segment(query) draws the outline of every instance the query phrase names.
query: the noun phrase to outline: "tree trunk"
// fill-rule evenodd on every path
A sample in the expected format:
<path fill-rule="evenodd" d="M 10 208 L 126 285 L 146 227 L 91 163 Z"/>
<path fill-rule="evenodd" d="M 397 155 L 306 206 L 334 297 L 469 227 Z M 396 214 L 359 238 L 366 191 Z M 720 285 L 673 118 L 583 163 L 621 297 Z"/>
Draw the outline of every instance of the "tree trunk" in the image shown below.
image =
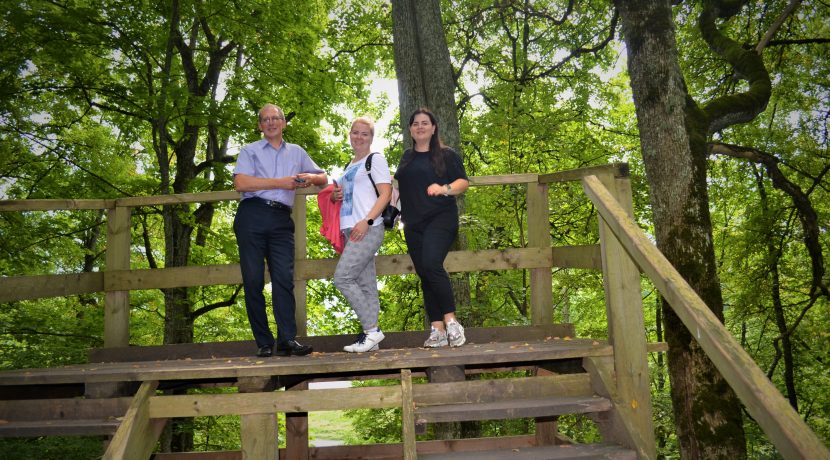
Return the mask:
<path fill-rule="evenodd" d="M 463 155 L 460 149 L 460 132 L 455 101 L 455 86 L 449 52 L 442 23 L 439 0 L 392 0 L 394 56 L 400 103 L 400 119 L 404 140 L 404 146 L 411 146 L 411 140 L 408 127 L 409 116 L 418 108 L 427 107 L 437 116 L 439 124 L 439 136 L 445 144 Z M 451 275 L 451 281 L 460 319 L 464 323 L 464 312 L 470 304 L 470 284 L 467 274 Z M 437 438 L 442 439 L 456 438 L 460 435 L 476 437 L 478 433 L 478 424 L 447 424 L 436 424 L 434 431 Z M 453 249 L 465 249 L 467 245 L 464 233 L 460 232 Z M 465 207 L 463 196 L 458 196 L 457 200 L 460 214 L 464 215 Z M 463 369 L 459 375 L 463 378 Z"/>
<path fill-rule="evenodd" d="M 460 134 L 454 95 L 455 86 L 449 52 L 442 23 L 439 0 L 393 0 L 392 5 L 395 70 L 398 82 L 401 124 L 404 136 L 404 145 L 411 145 L 407 121 L 412 112 L 420 107 L 428 107 L 437 117 L 439 121 L 440 136 L 445 144 L 460 152 Z"/>
<path fill-rule="evenodd" d="M 686 116 L 687 95 L 678 60 L 671 6 L 668 0 L 648 0 L 626 1 L 617 0 L 628 56 L 628 66 L 637 116 L 645 168 L 650 188 L 650 198 L 658 247 L 691 285 L 713 312 L 723 321 L 723 302 L 717 272 L 708 204 L 706 158 L 706 137 L 694 123 L 699 120 Z M 747 457 L 740 404 L 734 393 L 665 300 L 663 312 L 669 349 L 668 360 L 675 421 L 682 459 L 742 459 Z"/>

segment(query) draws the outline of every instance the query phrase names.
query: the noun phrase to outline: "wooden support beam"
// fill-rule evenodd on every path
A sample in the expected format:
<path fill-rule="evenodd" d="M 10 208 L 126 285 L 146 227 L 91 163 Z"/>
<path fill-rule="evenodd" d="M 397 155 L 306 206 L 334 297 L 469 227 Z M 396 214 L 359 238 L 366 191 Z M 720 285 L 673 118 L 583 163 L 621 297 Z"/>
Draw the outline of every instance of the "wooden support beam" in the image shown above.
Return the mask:
<path fill-rule="evenodd" d="M 404 460 L 413 460 L 417 459 L 415 425 L 415 417 L 414 413 L 415 409 L 413 395 L 413 386 L 411 374 L 411 370 L 407 369 L 402 369 L 401 374 L 402 414 L 402 428 L 403 456 Z"/>
<path fill-rule="evenodd" d="M 615 177 L 628 177 L 629 173 L 629 168 L 628 163 L 613 163 L 615 164 L 600 165 L 569 170 L 539 175 L 538 182 L 544 184 L 558 182 L 573 182 L 581 180 L 583 177 L 595 175 L 595 176 L 608 175 Z"/>
<path fill-rule="evenodd" d="M 240 414 L 241 446 L 243 460 L 264 459 L 276 459 L 278 450 L 278 425 L 276 411 L 267 409 L 260 412 L 234 412 Z M 227 394 L 224 396 L 252 396 L 272 394 L 276 386 L 275 379 L 268 377 L 250 377 L 239 379 L 237 383 L 239 394 Z M 178 398 L 186 395 L 156 397 L 150 400 L 150 416 L 158 416 L 153 408 L 158 398 L 162 398 L 162 405 L 166 405 L 168 398 Z"/>
<path fill-rule="evenodd" d="M 307 336 L 307 289 L 306 282 L 307 278 L 300 277 L 297 271 L 297 261 L 306 260 L 307 256 L 307 226 L 302 223 L 307 222 L 307 214 L 306 197 L 303 195 L 295 195 L 294 203 L 292 211 L 292 218 L 295 223 L 301 223 L 295 226 L 294 245 L 295 243 L 294 254 L 295 262 L 294 275 L 295 318 L 298 336 Z"/>
<path fill-rule="evenodd" d="M 158 385 L 158 381 L 149 381 L 143 383 L 136 394 L 119 427 L 111 441 L 103 457 L 104 460 L 144 460 L 149 459 L 152 453 L 167 420 L 163 419 L 151 419 L 149 412 L 149 401 L 153 396 Z"/>
<path fill-rule="evenodd" d="M 527 231 L 529 248 L 534 248 L 541 253 L 549 253 L 551 245 L 549 215 L 548 184 L 527 184 Z M 543 267 L 530 269 L 530 291 L 531 323 L 536 325 L 543 324 L 549 324 L 553 322 L 552 298 L 552 262 Z"/>
<path fill-rule="evenodd" d="M 539 417 L 535 418 L 534 423 L 535 430 L 534 430 L 536 445 L 544 446 L 545 445 L 554 445 L 559 443 L 557 416 L 549 416 L 545 417 Z M 533 370 L 535 376 L 546 376 L 557 375 L 558 373 L 544 367 L 537 366 Z M 579 369 L 581 372 L 581 365 Z"/>
<path fill-rule="evenodd" d="M 557 436 L 558 430 L 557 421 L 559 416 L 548 416 L 544 417 L 537 417 L 535 420 L 535 433 L 536 445 L 542 446 L 547 445 L 554 445 L 559 443 L 559 439 Z"/>
<path fill-rule="evenodd" d="M 286 460 L 308 460 L 309 447 L 308 418 L 308 412 L 295 409 L 295 411 L 286 413 Z M 299 383 L 286 389 L 286 393 L 303 392 L 308 392 L 308 382 L 304 380 Z M 309 393 L 304 393 L 308 397 L 314 397 Z"/>
<path fill-rule="evenodd" d="M 125 270 L 130 268 L 131 222 L 131 209 L 124 207 L 116 207 L 108 210 L 107 217 L 107 233 L 106 270 L 104 274 L 104 285 L 109 272 L 117 270 Z M 119 347 L 129 345 L 129 291 L 110 291 L 106 293 L 105 300 L 104 331 L 104 347 Z"/>
<path fill-rule="evenodd" d="M 614 348 L 614 363 L 616 392 L 621 399 L 631 410 L 626 414 L 635 428 L 641 433 L 638 440 L 642 443 L 638 445 L 646 459 L 656 458 L 656 447 L 653 422 L 644 320 L 640 284 L 640 272 L 605 222 L 600 218 L 600 235 L 603 266 L 603 282 L 605 293 L 609 341 Z M 629 178 L 616 178 L 609 174 L 603 174 L 600 178 L 616 200 L 629 216 L 633 218 L 633 206 Z"/>
<path fill-rule="evenodd" d="M 0 302 L 9 302 L 23 300 L 93 293 L 104 291 L 104 272 L 92 272 L 90 273 L 75 273 L 55 275 L 9 276 L 0 277 Z"/>
<path fill-rule="evenodd" d="M 224 264 L 150 269 L 118 269 L 97 273 L 84 273 L 51 275 L 0 277 L 0 302 L 4 302 L 109 291 L 122 291 L 217 285 L 242 283 L 239 264 Z M 601 259 L 598 245 L 537 248 L 513 248 L 450 252 L 443 265 L 450 273 L 478 271 L 549 268 L 553 267 L 595 269 L 601 269 Z M 337 262 L 337 258 L 323 259 L 303 259 L 295 260 L 295 276 L 297 280 L 324 279 L 332 277 Z M 408 254 L 376 256 L 377 275 L 384 276 L 415 273 Z"/>
<path fill-rule="evenodd" d="M 613 409 L 605 414 L 597 414 L 592 417 L 597 424 L 605 441 L 617 443 L 636 451 L 639 459 L 648 459 L 657 458 L 649 452 L 648 447 L 652 442 L 648 439 L 653 437 L 653 433 L 644 433 L 637 423 L 637 418 L 631 414 L 637 410 L 620 397 L 614 375 L 614 360 L 608 356 L 601 358 L 584 358 L 584 366 L 591 376 L 592 387 L 596 394 L 606 397 L 611 401 Z"/>
<path fill-rule="evenodd" d="M 265 459 L 276 459 L 278 450 L 278 427 L 276 414 L 249 414 L 240 416 L 241 444 L 242 460 Z"/>
<path fill-rule="evenodd" d="M 242 414 L 262 414 L 282 412 L 295 413 L 342 410 L 365 408 L 387 408 L 400 407 L 401 403 L 400 387 L 395 386 L 344 388 L 266 392 L 210 394 L 155 396 L 150 401 L 150 417 L 191 417 Z"/>

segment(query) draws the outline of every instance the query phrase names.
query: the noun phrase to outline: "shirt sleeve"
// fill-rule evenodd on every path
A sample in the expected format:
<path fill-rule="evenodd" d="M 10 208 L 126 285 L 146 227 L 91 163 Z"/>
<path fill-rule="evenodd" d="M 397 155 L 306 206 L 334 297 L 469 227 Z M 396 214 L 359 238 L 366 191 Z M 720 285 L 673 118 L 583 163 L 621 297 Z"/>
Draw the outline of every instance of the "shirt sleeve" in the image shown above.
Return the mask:
<path fill-rule="evenodd" d="M 371 172 L 373 180 L 377 184 L 383 183 L 384 184 L 391 184 L 391 177 L 387 160 L 382 154 L 375 154 L 372 159 Z"/>
<path fill-rule="evenodd" d="M 242 174 L 250 176 L 255 176 L 256 174 L 253 160 L 251 152 L 249 150 L 250 146 L 246 146 L 241 149 L 239 156 L 238 154 L 236 165 L 234 170 L 234 174 Z"/>
<path fill-rule="evenodd" d="M 302 151 L 303 155 L 301 157 L 300 172 L 305 173 L 322 173 L 325 171 L 319 167 L 305 150 L 300 147 Z"/>
<path fill-rule="evenodd" d="M 468 178 L 460 155 L 454 149 L 448 149 L 445 158 L 446 163 L 448 180 L 451 182 L 459 178 L 468 180 Z"/>

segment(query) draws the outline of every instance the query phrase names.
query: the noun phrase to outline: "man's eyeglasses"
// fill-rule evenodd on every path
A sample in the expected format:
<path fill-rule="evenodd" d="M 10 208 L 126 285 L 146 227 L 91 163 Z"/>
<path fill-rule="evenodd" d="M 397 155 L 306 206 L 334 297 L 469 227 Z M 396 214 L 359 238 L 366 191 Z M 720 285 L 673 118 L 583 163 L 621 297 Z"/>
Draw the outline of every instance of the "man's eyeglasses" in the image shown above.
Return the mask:
<path fill-rule="evenodd" d="M 260 122 L 263 123 L 276 122 L 282 120 L 284 120 L 284 117 L 280 116 L 273 116 L 269 117 L 266 117 L 260 118 Z"/>

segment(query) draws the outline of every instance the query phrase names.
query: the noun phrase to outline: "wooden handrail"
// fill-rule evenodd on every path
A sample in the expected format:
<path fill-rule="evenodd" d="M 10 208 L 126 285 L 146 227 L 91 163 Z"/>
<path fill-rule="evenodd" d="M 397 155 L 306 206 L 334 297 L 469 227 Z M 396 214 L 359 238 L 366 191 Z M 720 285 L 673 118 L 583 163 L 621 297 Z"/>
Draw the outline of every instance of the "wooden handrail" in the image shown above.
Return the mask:
<path fill-rule="evenodd" d="M 119 207 L 159 206 L 164 205 L 202 203 L 240 200 L 240 194 L 234 190 L 162 195 L 128 197 L 113 199 L 36 199 L 14 200 L 0 200 L 0 212 L 75 210 L 109 209 Z M 470 185 L 475 186 L 496 186 L 537 183 L 539 174 L 510 174 L 506 175 L 476 176 L 470 178 Z M 322 187 L 310 187 L 296 190 L 296 194 L 300 196 L 316 195 Z M 571 174 L 569 180 L 575 181 L 583 176 L 578 174 Z"/>
<path fill-rule="evenodd" d="M 692 288 L 638 226 L 616 202 L 609 191 L 595 175 L 582 178 L 583 188 L 612 232 L 638 266 L 652 281 L 736 393 L 748 411 L 759 424 L 782 455 L 788 459 L 830 459 L 830 452 L 762 371 Z"/>

